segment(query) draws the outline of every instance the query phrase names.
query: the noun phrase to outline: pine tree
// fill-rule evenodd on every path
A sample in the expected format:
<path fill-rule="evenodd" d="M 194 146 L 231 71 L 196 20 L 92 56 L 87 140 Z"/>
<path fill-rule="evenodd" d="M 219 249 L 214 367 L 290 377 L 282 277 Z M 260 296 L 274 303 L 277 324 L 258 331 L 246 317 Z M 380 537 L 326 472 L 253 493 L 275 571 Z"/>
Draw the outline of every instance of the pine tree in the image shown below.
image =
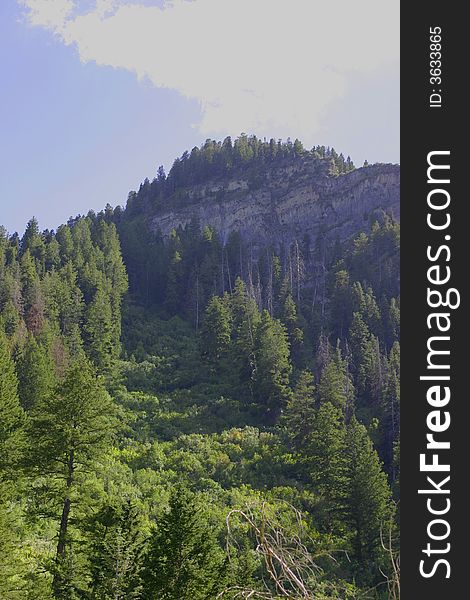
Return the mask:
<path fill-rule="evenodd" d="M 305 445 L 314 426 L 316 410 L 315 405 L 315 393 L 314 376 L 310 371 L 304 370 L 300 374 L 291 398 L 288 402 L 287 406 L 282 418 L 282 421 L 286 428 L 288 437 L 295 449 L 301 450 Z"/>
<path fill-rule="evenodd" d="M 13 361 L 10 356 L 10 353 L 6 336 L 0 330 L 0 448 L 0 481 L 10 475 L 21 454 L 23 441 L 24 414 L 19 402 L 17 390 L 18 388 L 18 382 Z"/>
<path fill-rule="evenodd" d="M 94 234 L 97 240 L 98 245 L 103 254 L 102 274 L 104 274 L 109 290 L 109 299 L 111 310 L 111 332 L 113 352 L 114 356 L 118 356 L 120 351 L 121 325 L 121 304 L 123 295 L 128 291 L 128 280 L 125 266 L 121 255 L 121 251 L 119 239 L 114 223 L 107 223 L 105 218 L 100 218 L 97 222 L 95 229 L 97 230 Z"/>
<path fill-rule="evenodd" d="M 205 316 L 201 333 L 202 353 L 210 361 L 215 365 L 228 350 L 231 340 L 231 313 L 228 305 L 228 301 L 217 296 L 213 296 L 209 302 L 205 312 Z"/>
<path fill-rule="evenodd" d="M 60 330 L 67 337 L 80 323 L 82 319 L 84 308 L 84 300 L 82 292 L 78 286 L 78 278 L 77 273 L 71 262 L 67 262 L 65 266 L 60 271 L 57 278 L 53 282 L 49 295 L 49 301 L 53 303 L 52 310 L 57 314 Z"/>
<path fill-rule="evenodd" d="M 112 359 L 116 357 L 118 350 L 113 343 L 113 330 L 111 305 L 109 297 L 104 290 L 103 285 L 99 285 L 91 304 L 87 307 L 84 326 L 85 342 L 85 348 L 88 355 L 101 372 L 108 371 L 112 363 Z"/>
<path fill-rule="evenodd" d="M 388 364 L 388 374 L 387 379 L 383 393 L 383 415 L 381 423 L 383 446 L 383 456 L 387 470 L 390 474 L 392 483 L 397 479 L 397 472 L 395 456 L 395 449 L 399 441 L 400 425 L 400 347 L 398 342 L 395 342 L 390 352 Z"/>
<path fill-rule="evenodd" d="M 88 527 L 91 538 L 91 547 L 88 557 L 91 568 L 91 598 L 98 600 L 128 600 L 141 597 L 141 583 L 140 579 L 141 557 L 144 545 L 144 532 L 141 511 L 128 497 L 125 501 L 116 500 L 113 504 L 105 505 L 95 514 Z"/>
<path fill-rule="evenodd" d="M 31 335 L 29 335 L 22 353 L 17 363 L 17 370 L 19 383 L 18 392 L 22 407 L 26 410 L 30 410 L 38 402 L 42 402 L 52 395 L 56 382 L 55 378 L 54 365 L 49 349 L 45 348 L 42 344 L 38 344 L 35 338 Z"/>
<path fill-rule="evenodd" d="M 314 490 L 318 492 L 323 499 L 325 525 L 328 530 L 338 533 L 344 531 L 344 527 L 349 486 L 346 453 L 346 427 L 343 413 L 339 407 L 335 406 L 330 402 L 325 402 L 320 405 L 314 421 L 312 430 L 306 444 L 306 454 L 310 467 L 310 474 Z"/>
<path fill-rule="evenodd" d="M 342 269 L 333 274 L 334 279 L 332 284 L 331 301 L 331 317 L 333 333 L 341 339 L 347 333 L 349 326 L 349 321 L 351 312 L 352 300 L 351 290 L 349 284 L 350 280 L 350 276 L 347 270 Z"/>
<path fill-rule="evenodd" d="M 319 403 L 329 402 L 344 411 L 350 408 L 354 398 L 354 387 L 348 372 L 347 362 L 342 358 L 340 349 L 338 345 L 335 352 L 329 358 L 327 363 L 322 372 L 318 389 Z"/>
<path fill-rule="evenodd" d="M 107 223 L 105 219 L 99 219 L 96 226 L 97 232 L 94 234 L 97 240 L 97 243 L 104 256 L 103 273 L 111 284 L 112 290 L 120 297 L 125 294 L 128 288 L 128 283 L 125 265 L 122 258 L 119 237 L 114 223 Z"/>
<path fill-rule="evenodd" d="M 55 596 L 59 598 L 63 597 L 65 587 L 70 586 L 68 566 L 73 557 L 67 551 L 70 545 L 69 526 L 73 503 L 77 501 L 76 492 L 77 484 L 84 476 L 87 470 L 108 448 L 117 424 L 115 416 L 116 412 L 112 401 L 89 361 L 82 355 L 71 364 L 62 383 L 58 384 L 55 394 L 35 404 L 34 409 L 31 413 L 31 424 L 29 430 L 29 449 L 27 459 L 27 466 L 32 475 L 51 477 L 59 484 L 55 493 L 55 500 L 61 513 L 58 528 L 58 539 L 56 553 L 56 568 L 53 587 Z"/>
<path fill-rule="evenodd" d="M 21 251 L 23 254 L 28 251 L 35 262 L 35 266 L 37 271 L 41 276 L 44 272 L 45 266 L 45 256 L 46 250 L 43 238 L 40 233 L 37 219 L 34 216 L 28 223 L 25 232 L 21 241 Z"/>
<path fill-rule="evenodd" d="M 24 301 L 24 306 L 25 320 L 28 330 L 36 334 L 41 330 L 44 320 L 44 303 L 41 291 L 40 281 L 34 261 L 28 248 L 21 257 L 20 262 L 22 289 L 22 297 Z"/>
<path fill-rule="evenodd" d="M 16 573 L 14 562 L 14 554 L 16 539 L 15 524 L 10 505 L 14 491 L 14 485 L 17 478 L 16 469 L 24 447 L 23 429 L 24 423 L 24 417 L 17 395 L 17 380 L 13 362 L 11 358 L 6 337 L 0 329 L 0 541 L 0 597 L 20 598 L 18 594 L 9 595 L 15 587 L 11 582 Z"/>
<path fill-rule="evenodd" d="M 354 313 L 349 336 L 351 352 L 352 352 L 352 369 L 355 376 L 356 386 L 359 401 L 364 406 L 369 406 L 373 403 L 378 404 L 380 400 L 381 394 L 383 387 L 383 358 L 381 354 L 379 342 L 377 337 L 371 334 L 368 327 L 359 313 Z"/>
<path fill-rule="evenodd" d="M 61 261 L 64 266 L 68 261 L 72 260 L 73 252 L 73 243 L 72 236 L 70 228 L 66 225 L 61 225 L 57 230 L 56 238 L 59 244 Z"/>
<path fill-rule="evenodd" d="M 392 513 L 391 496 L 386 476 L 382 469 L 380 460 L 365 427 L 354 416 L 348 425 L 347 445 L 346 450 L 350 490 L 348 502 L 348 514 L 353 533 L 353 547 L 359 571 L 366 581 L 370 583 L 370 577 L 378 576 L 378 562 L 382 553 L 380 539 L 381 528 L 388 527 Z"/>
<path fill-rule="evenodd" d="M 395 298 L 390 299 L 390 305 L 387 322 L 389 331 L 389 336 L 392 342 L 399 340 L 400 336 L 400 310 L 399 301 Z"/>
<path fill-rule="evenodd" d="M 257 330 L 255 354 L 256 358 L 255 397 L 260 407 L 264 408 L 266 423 L 275 423 L 291 397 L 291 391 L 289 387 L 289 378 L 292 370 L 286 329 L 279 320 L 270 318 L 269 312 L 265 310 L 262 314 L 260 323 Z"/>
<path fill-rule="evenodd" d="M 218 545 L 212 528 L 208 525 L 201 506 L 193 494 L 179 486 L 172 492 L 168 512 L 161 517 L 150 539 L 142 573 L 143 587 L 142 599 L 150 600 L 213 600 L 224 585 L 225 560 L 223 553 Z"/>
<path fill-rule="evenodd" d="M 298 363 L 300 359 L 304 336 L 301 328 L 299 322 L 296 305 L 290 293 L 288 293 L 284 302 L 281 318 L 287 329 L 291 351 L 292 358 L 295 363 Z"/>
<path fill-rule="evenodd" d="M 244 282 L 239 278 L 236 279 L 234 292 L 231 298 L 231 310 L 233 318 L 233 327 L 235 339 L 234 349 L 234 362 L 240 374 L 240 379 L 243 385 L 246 387 L 251 398 L 253 397 L 253 387 L 256 370 L 256 357 L 255 352 L 256 334 L 260 320 L 260 315 L 255 301 L 248 296 Z"/>
<path fill-rule="evenodd" d="M 60 246 L 56 238 L 57 237 L 51 237 L 46 246 L 45 257 L 45 267 L 47 272 L 53 269 L 58 270 L 60 267 L 61 262 L 60 257 Z"/>
<path fill-rule="evenodd" d="M 174 314 L 180 306 L 182 296 L 181 291 L 183 276 L 183 258 L 182 254 L 181 241 L 176 231 L 172 229 L 168 249 L 170 263 L 167 276 L 165 295 L 165 307 L 170 314 Z"/>
<path fill-rule="evenodd" d="M 331 362 L 333 353 L 333 349 L 329 340 L 327 336 L 322 332 L 319 337 L 318 341 L 318 345 L 315 356 L 315 375 L 318 381 L 319 380 L 323 371 L 327 365 Z"/>

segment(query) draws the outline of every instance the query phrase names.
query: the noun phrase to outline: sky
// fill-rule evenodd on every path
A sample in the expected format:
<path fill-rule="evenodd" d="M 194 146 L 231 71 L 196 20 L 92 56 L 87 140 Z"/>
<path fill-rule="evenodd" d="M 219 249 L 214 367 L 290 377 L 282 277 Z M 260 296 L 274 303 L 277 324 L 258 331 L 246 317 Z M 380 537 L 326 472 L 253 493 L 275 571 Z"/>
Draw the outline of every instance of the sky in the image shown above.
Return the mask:
<path fill-rule="evenodd" d="M 108 0 L 0 0 L 0 223 L 10 232 L 22 232 L 27 221 L 34 215 L 42 228 L 55 228 L 72 216 L 102 209 L 106 204 L 124 205 L 129 191 L 138 188 L 145 177 L 153 178 L 160 163 L 169 171 L 174 158 L 209 138 L 235 137 L 243 132 L 264 137 L 301 139 L 306 147 L 325 145 L 349 155 L 357 165 L 368 162 L 399 162 L 399 0 L 334 0 Z"/>

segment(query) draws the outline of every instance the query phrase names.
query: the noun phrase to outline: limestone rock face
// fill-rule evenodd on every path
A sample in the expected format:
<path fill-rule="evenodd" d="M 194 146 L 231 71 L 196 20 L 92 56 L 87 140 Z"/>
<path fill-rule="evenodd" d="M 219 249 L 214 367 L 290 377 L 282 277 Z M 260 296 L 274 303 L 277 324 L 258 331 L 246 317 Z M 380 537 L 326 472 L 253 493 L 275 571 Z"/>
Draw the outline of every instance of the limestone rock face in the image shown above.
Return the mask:
<path fill-rule="evenodd" d="M 398 220 L 400 208 L 399 197 L 400 169 L 398 165 L 379 164 L 357 169 L 351 172 L 337 176 L 330 175 L 325 164 L 320 161 L 300 161 L 296 163 L 270 170 L 254 185 L 242 175 L 224 180 L 212 180 L 188 189 L 184 203 L 175 204 L 175 208 L 162 209 L 147 216 L 151 230 L 167 237 L 173 228 L 184 227 L 196 218 L 202 227 L 212 225 L 225 243 L 231 232 L 238 231 L 244 239 L 259 247 L 268 244 L 289 243 L 306 235 L 313 241 L 320 235 L 333 239 L 345 240 L 362 230 L 368 230 L 371 222 L 386 213 Z"/>

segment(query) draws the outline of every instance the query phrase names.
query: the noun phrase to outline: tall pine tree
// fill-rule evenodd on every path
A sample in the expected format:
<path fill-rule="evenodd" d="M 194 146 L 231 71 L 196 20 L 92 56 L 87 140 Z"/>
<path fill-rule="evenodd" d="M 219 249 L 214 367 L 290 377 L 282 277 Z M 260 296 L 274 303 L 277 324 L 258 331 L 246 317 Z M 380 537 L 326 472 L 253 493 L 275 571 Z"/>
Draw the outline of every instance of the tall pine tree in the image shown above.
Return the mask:
<path fill-rule="evenodd" d="M 349 423 L 346 449 L 349 483 L 350 487 L 348 503 L 348 514 L 353 534 L 353 546 L 358 572 L 366 583 L 372 583 L 379 575 L 379 569 L 382 551 L 380 538 L 381 530 L 387 531 L 392 514 L 391 493 L 380 460 L 365 427 L 354 416 Z"/>
<path fill-rule="evenodd" d="M 23 448 L 23 433 L 24 417 L 17 395 L 17 380 L 13 362 L 10 357 L 8 342 L 4 334 L 0 329 L 0 541 L 0 597 L 20 598 L 14 589 L 18 586 L 13 583 L 16 573 L 14 555 L 16 539 L 14 518 L 10 505 L 13 498 L 15 481 L 17 477 L 16 470 Z"/>
<path fill-rule="evenodd" d="M 30 410 L 38 402 L 44 402 L 48 397 L 54 393 L 54 388 L 56 384 L 56 379 L 54 369 L 54 363 L 49 349 L 38 343 L 32 335 L 29 335 L 22 353 L 17 363 L 17 368 L 19 383 L 18 391 L 22 407 L 26 410 Z"/>
<path fill-rule="evenodd" d="M 70 518 L 74 503 L 80 500 L 77 496 L 78 484 L 86 476 L 86 472 L 106 451 L 110 444 L 117 424 L 115 416 L 116 412 L 112 401 L 90 362 L 82 355 L 71 364 L 66 373 L 63 382 L 59 383 L 53 395 L 36 403 L 31 414 L 31 422 L 29 433 L 28 467 L 32 474 L 50 477 L 56 482 L 54 499 L 58 510 L 58 538 L 56 552 L 56 568 L 54 574 L 53 590 L 56 598 L 62 598 L 70 586 L 69 560 L 68 551 L 71 541 L 69 533 Z"/>
<path fill-rule="evenodd" d="M 287 333 L 285 328 L 279 320 L 271 318 L 267 310 L 262 313 L 261 321 L 257 331 L 255 355 L 256 359 L 255 397 L 259 405 L 265 412 L 266 422 L 272 424 L 276 422 L 291 397 L 291 390 L 289 386 L 289 378 L 292 370 Z"/>
<path fill-rule="evenodd" d="M 19 403 L 18 394 L 18 380 L 15 371 L 15 367 L 10 355 L 8 340 L 2 331 L 0 331 L 0 445 L 0 480 L 5 477 L 11 475 L 11 471 L 15 466 L 21 454 L 23 442 L 24 413 Z"/>
<path fill-rule="evenodd" d="M 310 466 L 310 475 L 314 490 L 322 497 L 322 511 L 325 529 L 337 533 L 344 533 L 347 501 L 349 488 L 346 453 L 346 428 L 344 415 L 340 407 L 334 405 L 330 402 L 325 402 L 320 405 L 316 416 L 313 427 L 305 447 L 307 459 Z"/>
<path fill-rule="evenodd" d="M 112 503 L 104 506 L 93 516 L 88 527 L 91 540 L 91 546 L 88 556 L 90 563 L 92 580 L 90 586 L 91 590 L 91 598 L 98 600 L 130 600 L 141 597 L 141 583 L 140 579 L 141 559 L 144 546 L 145 532 L 141 510 L 128 498 L 122 501 L 118 498 Z"/>
<path fill-rule="evenodd" d="M 142 599 L 148 600 L 213 600 L 223 587 L 226 567 L 224 555 L 217 543 L 214 533 L 206 520 L 202 507 L 192 493 L 179 486 L 171 494 L 168 512 L 161 517 L 150 539 L 142 573 L 143 585 Z"/>

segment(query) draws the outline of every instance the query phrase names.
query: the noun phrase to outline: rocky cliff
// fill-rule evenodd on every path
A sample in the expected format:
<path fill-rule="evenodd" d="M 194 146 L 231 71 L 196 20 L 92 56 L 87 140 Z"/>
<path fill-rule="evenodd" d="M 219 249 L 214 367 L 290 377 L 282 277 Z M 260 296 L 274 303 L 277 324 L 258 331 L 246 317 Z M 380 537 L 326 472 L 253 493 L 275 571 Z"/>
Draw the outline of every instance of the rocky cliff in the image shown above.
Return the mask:
<path fill-rule="evenodd" d="M 196 218 L 201 226 L 212 225 L 225 242 L 232 231 L 239 231 L 245 240 L 250 240 L 255 245 L 263 245 L 267 242 L 286 243 L 295 238 L 299 239 L 307 233 L 313 241 L 321 234 L 331 238 L 344 240 L 361 230 L 368 229 L 370 222 L 386 213 L 399 220 L 399 192 L 400 170 L 398 165 L 380 164 L 360 168 L 342 175 L 330 175 L 327 161 L 298 161 L 266 171 L 256 185 L 243 172 L 229 178 L 212 179 L 185 190 L 184 202 L 167 203 L 170 208 L 159 209 L 148 215 L 148 221 L 152 231 L 161 233 L 166 238 L 173 229 L 187 225 Z"/>

